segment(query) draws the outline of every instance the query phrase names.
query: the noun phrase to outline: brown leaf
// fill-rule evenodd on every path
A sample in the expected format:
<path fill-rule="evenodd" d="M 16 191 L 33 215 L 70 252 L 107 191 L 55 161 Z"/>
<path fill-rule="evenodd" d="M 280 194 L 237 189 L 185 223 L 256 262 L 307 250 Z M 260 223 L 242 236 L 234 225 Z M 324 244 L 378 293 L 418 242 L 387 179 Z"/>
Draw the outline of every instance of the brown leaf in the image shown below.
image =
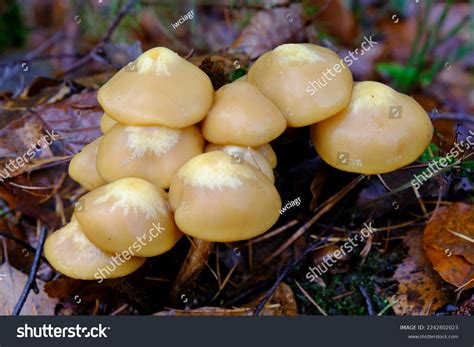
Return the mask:
<path fill-rule="evenodd" d="M 0 315 L 11 315 L 13 309 L 19 298 L 27 280 L 27 275 L 26 275 L 5 263 L 0 266 Z M 43 289 L 43 282 L 37 279 L 36 281 L 39 289 L 40 290 L 38 294 L 30 293 L 21 312 L 22 315 L 54 315 L 55 311 L 55 307 L 58 302 L 56 299 L 52 299 L 47 296 Z"/>
<path fill-rule="evenodd" d="M 398 290 L 396 296 L 388 300 L 394 305 L 392 307 L 397 315 L 426 315 L 441 307 L 449 301 L 447 294 L 441 290 L 443 284 L 431 267 L 423 252 L 422 245 L 422 233 L 416 230 L 410 230 L 404 238 L 404 242 L 409 248 L 408 255 L 398 267 L 393 277 L 399 282 Z"/>
<path fill-rule="evenodd" d="M 443 253 L 457 255 L 464 257 L 469 263 L 474 264 L 474 206 L 462 203 L 455 203 L 447 207 L 442 207 L 437 210 L 435 214 L 426 227 L 424 233 L 423 241 L 426 247 L 431 247 Z"/>
<path fill-rule="evenodd" d="M 463 257 L 454 255 L 450 256 L 444 252 L 436 250 L 435 248 L 425 245 L 425 251 L 428 258 L 432 263 L 434 268 L 444 280 L 458 287 L 463 286 L 464 289 L 474 288 L 474 266 L 468 262 Z"/>
<path fill-rule="evenodd" d="M 290 287 L 285 283 L 282 282 L 278 287 L 269 302 L 262 311 L 261 315 L 273 315 L 294 316 L 298 315 L 298 311 L 294 294 Z"/>
<path fill-rule="evenodd" d="M 29 112 L 22 117 L 10 123 L 0 130 L 0 158 L 16 158 L 25 154 L 38 141 L 43 145 L 43 136 L 49 131 L 54 131 L 60 135 L 60 139 L 54 142 L 51 147 L 43 146 L 38 158 L 72 155 L 76 153 L 86 144 L 91 142 L 100 135 L 99 124 L 102 111 L 96 99 L 96 92 L 89 92 L 75 95 L 62 101 L 51 104 L 47 104 L 36 107 L 33 112 Z"/>
<path fill-rule="evenodd" d="M 294 294 L 290 287 L 285 283 L 282 282 L 275 291 L 272 297 L 268 301 L 259 315 L 270 316 L 294 316 L 298 315 L 298 311 Z M 260 297 L 242 306 L 245 306 L 253 309 L 262 297 Z"/>
<path fill-rule="evenodd" d="M 288 42 L 299 42 L 303 40 L 304 26 L 302 18 L 302 9 L 301 4 L 293 4 L 286 8 L 274 8 L 257 12 L 252 17 L 249 24 L 242 32 L 232 45 L 233 49 L 244 52 L 253 59 L 281 44 Z"/>
<path fill-rule="evenodd" d="M 72 296 L 77 290 L 80 286 L 82 281 L 66 277 L 62 277 L 62 278 L 55 280 L 49 282 L 45 284 L 44 289 L 50 298 L 64 299 Z"/>

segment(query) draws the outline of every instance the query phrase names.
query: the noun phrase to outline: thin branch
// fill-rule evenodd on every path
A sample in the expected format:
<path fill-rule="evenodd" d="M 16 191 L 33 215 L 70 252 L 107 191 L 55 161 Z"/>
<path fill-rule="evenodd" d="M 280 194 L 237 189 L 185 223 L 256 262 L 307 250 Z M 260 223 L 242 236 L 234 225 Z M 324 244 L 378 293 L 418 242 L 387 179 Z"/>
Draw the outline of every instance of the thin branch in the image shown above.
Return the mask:
<path fill-rule="evenodd" d="M 36 278 L 37 272 L 40 264 L 41 258 L 46 237 L 46 227 L 41 227 L 40 229 L 38 243 L 35 254 L 33 263 L 27 281 L 20 297 L 13 311 L 12 315 L 17 316 L 19 315 L 26 301 L 31 290 L 35 288 L 37 291 Z"/>
<path fill-rule="evenodd" d="M 299 282 L 295 280 L 295 282 L 298 287 L 308 300 L 308 302 L 309 300 L 323 316 L 328 316 L 328 315 L 310 295 L 304 289 L 299 283 Z"/>
<path fill-rule="evenodd" d="M 367 176 L 361 175 L 354 180 L 337 193 L 328 199 L 320 208 L 311 219 L 302 226 L 284 243 L 270 256 L 263 261 L 267 263 L 283 252 L 287 248 L 292 244 L 301 236 L 317 221 L 327 212 L 333 207 L 347 194 L 359 183 Z"/>
<path fill-rule="evenodd" d="M 463 122 L 474 123 L 474 116 L 473 114 L 461 113 L 441 113 L 437 114 L 433 114 L 430 116 L 432 120 L 450 120 Z"/>
<path fill-rule="evenodd" d="M 94 46 L 90 52 L 83 57 L 77 61 L 65 71 L 61 75 L 66 76 L 76 71 L 82 67 L 91 60 L 100 50 L 104 44 L 108 42 L 111 38 L 114 32 L 122 20 L 131 10 L 134 7 L 138 0 L 129 0 L 121 9 L 115 19 L 109 27 L 104 37 Z"/>
<path fill-rule="evenodd" d="M 368 313 L 371 317 L 372 316 L 376 315 L 374 307 L 371 299 L 369 294 L 367 290 L 364 286 L 360 285 L 359 288 L 360 291 L 366 302 L 367 306 Z"/>
<path fill-rule="evenodd" d="M 0 231 L 0 237 L 3 237 L 12 240 L 24 248 L 34 253 L 36 252 L 36 248 L 35 248 L 26 242 L 18 238 L 11 234 L 6 232 Z M 43 261 L 45 261 L 47 260 L 43 257 L 42 256 Z"/>
<path fill-rule="evenodd" d="M 24 63 L 28 63 L 37 61 L 48 60 L 60 59 L 67 58 L 78 58 L 80 54 L 49 54 L 51 55 L 46 55 L 17 60 L 5 63 L 0 63 L 0 68 L 4 68 L 8 66 L 12 66 Z"/>

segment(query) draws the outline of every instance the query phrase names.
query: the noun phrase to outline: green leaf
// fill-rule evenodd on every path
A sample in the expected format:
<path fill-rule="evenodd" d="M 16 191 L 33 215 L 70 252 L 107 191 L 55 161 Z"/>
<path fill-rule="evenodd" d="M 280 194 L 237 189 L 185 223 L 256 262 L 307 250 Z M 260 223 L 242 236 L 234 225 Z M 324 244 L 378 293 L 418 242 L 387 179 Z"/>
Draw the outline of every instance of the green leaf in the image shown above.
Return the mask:
<path fill-rule="evenodd" d="M 232 82 L 243 76 L 247 73 L 247 70 L 243 69 L 244 68 L 240 68 L 232 72 L 230 76 Z"/>
<path fill-rule="evenodd" d="M 383 75 L 389 76 L 395 79 L 404 79 L 411 80 L 417 74 L 417 70 L 415 68 L 409 67 L 404 66 L 398 63 L 378 63 L 376 66 L 376 70 Z"/>

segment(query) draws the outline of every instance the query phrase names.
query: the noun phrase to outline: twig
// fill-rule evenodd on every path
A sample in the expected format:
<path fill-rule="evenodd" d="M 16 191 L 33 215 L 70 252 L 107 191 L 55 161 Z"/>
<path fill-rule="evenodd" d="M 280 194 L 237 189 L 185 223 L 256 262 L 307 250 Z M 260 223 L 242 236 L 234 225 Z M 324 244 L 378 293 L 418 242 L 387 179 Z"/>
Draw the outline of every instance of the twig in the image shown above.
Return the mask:
<path fill-rule="evenodd" d="M 13 240 L 14 241 L 21 246 L 26 249 L 27 249 L 32 252 L 36 252 L 36 248 L 33 247 L 26 242 L 6 232 L 0 231 L 0 237 L 2 237 Z M 42 256 L 43 261 L 45 261 L 47 260 L 43 257 Z"/>
<path fill-rule="evenodd" d="M 299 283 L 299 282 L 295 280 L 295 282 L 298 287 L 305 296 L 317 309 L 323 316 L 328 316 L 328 315 L 317 303 L 304 289 Z"/>
<path fill-rule="evenodd" d="M 224 280 L 220 286 L 217 292 L 211 300 L 212 301 L 214 301 L 218 297 L 229 281 L 235 269 L 237 268 L 238 264 L 237 262 L 230 270 L 226 276 Z"/>
<path fill-rule="evenodd" d="M 30 292 L 33 288 L 37 288 L 36 281 L 36 275 L 39 267 L 45 241 L 46 237 L 46 227 L 42 226 L 40 229 L 38 242 L 33 262 L 27 281 L 20 297 L 13 311 L 12 315 L 17 316 L 19 315 L 27 299 Z"/>
<path fill-rule="evenodd" d="M 129 0 L 121 9 L 115 19 L 109 27 L 104 37 L 92 48 L 90 52 L 83 57 L 77 61 L 65 71 L 61 75 L 66 76 L 79 69 L 88 62 L 93 59 L 94 55 L 98 54 L 103 45 L 110 40 L 112 35 L 124 17 L 130 12 L 132 8 L 137 2 L 137 0 Z"/>
<path fill-rule="evenodd" d="M 311 219 L 302 226 L 282 245 L 270 256 L 264 261 L 266 263 L 270 261 L 280 254 L 301 236 L 318 220 L 327 212 L 348 193 L 360 182 L 367 176 L 361 175 L 354 180 L 345 187 L 340 191 L 328 199 L 321 207 Z"/>
<path fill-rule="evenodd" d="M 376 315 L 373 305 L 372 301 L 369 294 L 367 290 L 364 286 L 360 285 L 359 284 L 359 289 L 366 302 L 367 306 L 368 313 L 371 317 L 372 316 Z"/>
<path fill-rule="evenodd" d="M 399 300 L 395 300 L 391 302 L 380 311 L 377 315 L 378 316 L 382 316 L 385 312 L 399 302 L 397 301 Z"/>
<path fill-rule="evenodd" d="M 184 57 L 185 60 L 189 59 L 194 53 L 194 49 L 191 49 L 189 53 Z"/>
<path fill-rule="evenodd" d="M 249 240 L 247 244 L 249 245 L 260 242 L 267 239 L 272 237 L 290 228 L 298 223 L 298 219 L 294 219 L 286 224 L 270 232 L 266 233 L 259 237 L 252 239 Z"/>
<path fill-rule="evenodd" d="M 128 304 L 124 304 L 118 308 L 110 314 L 110 316 L 114 316 L 126 309 L 128 306 Z"/>
<path fill-rule="evenodd" d="M 456 236 L 465 240 L 469 242 L 474 243 L 474 238 L 472 238 L 464 234 L 457 231 L 452 230 L 448 228 L 447 227 L 447 231 Z"/>
<path fill-rule="evenodd" d="M 5 63 L 0 63 L 0 68 L 4 68 L 8 66 L 12 66 L 24 63 L 28 63 L 37 61 L 48 60 L 60 59 L 67 58 L 77 58 L 80 56 L 77 54 L 49 54 L 51 55 L 46 55 L 17 60 Z"/>
<path fill-rule="evenodd" d="M 434 120 L 450 120 L 463 122 L 474 123 L 474 116 L 473 114 L 461 113 L 440 113 L 438 114 L 434 114 L 430 115 L 431 119 Z"/>
<path fill-rule="evenodd" d="M 20 62 L 26 62 L 34 60 L 35 58 L 46 50 L 57 41 L 61 39 L 64 34 L 64 27 L 63 27 L 54 34 L 50 37 L 39 46 L 32 51 L 26 54 Z M 4 84 L 5 81 L 18 72 L 21 68 L 21 64 L 14 62 L 9 62 L 11 63 L 1 64 L 5 67 L 12 66 L 12 69 L 9 74 L 0 79 L 0 86 Z"/>

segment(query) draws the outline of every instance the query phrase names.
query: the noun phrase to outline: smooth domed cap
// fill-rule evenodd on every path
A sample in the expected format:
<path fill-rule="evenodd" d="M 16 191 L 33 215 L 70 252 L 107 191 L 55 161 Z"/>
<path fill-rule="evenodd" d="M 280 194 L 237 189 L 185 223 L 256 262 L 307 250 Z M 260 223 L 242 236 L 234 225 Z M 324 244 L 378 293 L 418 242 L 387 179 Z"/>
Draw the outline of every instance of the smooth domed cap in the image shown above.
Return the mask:
<path fill-rule="evenodd" d="M 368 174 L 380 174 L 393 171 L 415 161 L 429 144 L 433 134 L 433 127 L 429 117 L 425 111 L 415 100 L 408 96 L 400 93 L 381 83 L 370 81 L 354 83 L 350 105 L 333 117 L 312 126 L 312 138 L 315 148 L 322 159 L 335 168 L 345 171 Z"/>
<path fill-rule="evenodd" d="M 235 163 L 232 157 L 220 150 L 202 154 L 192 159 L 182 167 L 174 178 L 169 193 L 171 206 L 175 211 L 175 220 L 178 226 L 184 233 L 203 240 L 217 242 L 230 242 L 249 239 L 265 232 L 278 220 L 281 206 L 281 199 L 276 189 L 269 179 L 252 166 L 244 163 Z"/>
<path fill-rule="evenodd" d="M 99 89 L 98 100 L 106 113 L 120 123 L 134 125 L 159 125 L 174 128 L 183 128 L 199 122 L 205 117 L 212 104 L 214 91 L 210 79 L 204 72 L 169 49 L 162 47 L 147 50 L 135 60 L 124 67 Z"/>
<path fill-rule="evenodd" d="M 115 125 L 117 124 L 117 121 L 112 118 L 105 113 L 104 113 L 101 118 L 100 123 L 100 128 L 102 133 L 105 134 Z"/>
<path fill-rule="evenodd" d="M 276 182 L 272 168 L 266 158 L 257 150 L 251 147 L 246 147 L 236 146 L 226 145 L 228 146 L 212 144 L 210 143 L 205 147 L 205 152 L 218 151 L 222 151 L 232 156 L 234 161 L 238 163 L 242 161 L 255 167 L 269 179 L 272 183 Z"/>
<path fill-rule="evenodd" d="M 255 84 L 266 97 L 276 104 L 285 117 L 289 127 L 299 127 L 309 125 L 330 117 L 345 107 L 349 103 L 352 86 L 352 74 L 341 58 L 334 52 L 326 48 L 311 44 L 283 44 L 259 57 L 247 74 L 247 80 Z M 315 83 L 319 83 L 320 87 Z"/>
<path fill-rule="evenodd" d="M 204 146 L 204 140 L 198 128 L 194 126 L 181 129 L 174 129 L 156 126 L 127 126 L 117 123 L 103 138 L 97 154 L 97 169 L 100 175 L 109 183 L 122 178 L 135 177 L 144 179 L 164 189 L 169 188 L 172 178 L 180 167 L 191 158 L 202 153 Z"/>
<path fill-rule="evenodd" d="M 107 253 L 102 250 L 89 241 L 83 232 L 78 222 L 73 216 L 71 222 L 62 228 L 56 231 L 47 238 L 44 248 L 44 254 L 51 266 L 57 271 L 67 276 L 75 279 L 86 280 L 113 278 L 125 276 L 133 272 L 145 263 L 145 258 L 133 257 L 128 257 L 121 262 L 120 266 L 116 266 L 113 259 L 115 255 Z M 113 266 L 115 271 L 104 271 L 108 267 L 112 269 Z"/>
<path fill-rule="evenodd" d="M 215 102 L 204 121 L 202 125 L 203 136 L 210 142 L 218 144 L 245 146 L 257 146 L 267 143 L 276 138 L 283 133 L 286 128 L 286 122 L 284 117 L 275 105 L 269 100 L 252 84 L 243 80 L 242 82 L 228 84 L 220 88 L 216 93 Z"/>
<path fill-rule="evenodd" d="M 97 172 L 96 164 L 96 160 L 98 149 L 103 137 L 103 135 L 92 142 L 84 146 L 81 151 L 74 156 L 71 161 L 68 168 L 68 173 L 70 177 L 88 191 L 91 191 L 107 183 Z"/>
<path fill-rule="evenodd" d="M 83 196 L 76 205 L 75 215 L 84 233 L 90 241 L 103 250 L 111 253 L 129 251 L 135 256 L 147 257 L 159 255 L 167 251 L 173 247 L 182 235 L 176 227 L 167 199 L 166 194 L 163 190 L 144 180 L 136 178 L 125 178 L 101 187 Z"/>

